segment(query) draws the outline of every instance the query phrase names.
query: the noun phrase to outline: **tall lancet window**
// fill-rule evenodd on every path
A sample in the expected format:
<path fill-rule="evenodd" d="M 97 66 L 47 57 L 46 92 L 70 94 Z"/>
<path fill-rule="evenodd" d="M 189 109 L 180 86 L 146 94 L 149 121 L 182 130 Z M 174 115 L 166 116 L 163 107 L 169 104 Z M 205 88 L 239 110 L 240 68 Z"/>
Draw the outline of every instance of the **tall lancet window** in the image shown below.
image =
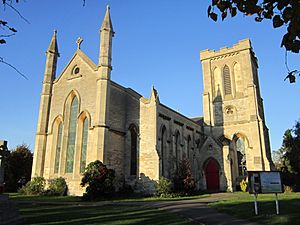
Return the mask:
<path fill-rule="evenodd" d="M 228 66 L 226 64 L 223 69 L 223 77 L 224 87 L 224 91 L 225 95 L 229 95 L 232 94 L 231 84 L 230 71 Z"/>
<path fill-rule="evenodd" d="M 161 134 L 161 155 L 162 171 L 162 176 L 165 176 L 166 174 L 166 165 L 167 161 L 166 152 L 166 128 L 167 127 L 163 126 Z"/>
<path fill-rule="evenodd" d="M 58 127 L 57 139 L 56 148 L 55 158 L 54 173 L 58 173 L 60 160 L 61 145 L 62 141 L 62 123 L 60 123 Z"/>
<path fill-rule="evenodd" d="M 86 156 L 87 148 L 88 132 L 88 120 L 86 117 L 83 122 L 82 139 L 81 151 L 80 168 L 80 173 L 83 173 L 86 166 Z"/>
<path fill-rule="evenodd" d="M 78 110 L 78 100 L 76 96 L 75 96 L 72 101 L 71 106 L 69 122 L 68 139 L 67 147 L 66 164 L 66 169 L 65 167 L 66 173 L 71 173 L 73 172 L 74 158 L 75 147 L 76 137 L 77 118 Z"/>
<path fill-rule="evenodd" d="M 131 151 L 130 156 L 131 154 L 130 161 L 130 175 L 137 175 L 137 130 L 135 126 L 133 126 L 130 128 L 131 142 Z"/>
<path fill-rule="evenodd" d="M 175 165 L 176 171 L 178 168 L 180 156 L 180 151 L 179 153 L 180 149 L 180 145 L 179 147 L 180 143 L 180 133 L 177 131 L 175 138 L 175 156 L 176 160 Z"/>
<path fill-rule="evenodd" d="M 190 159 L 191 143 L 191 136 L 188 136 L 187 143 L 187 157 L 186 155 L 187 159 Z"/>
<path fill-rule="evenodd" d="M 242 138 L 238 138 L 236 142 L 237 156 L 238 164 L 238 168 L 239 176 L 246 176 L 247 174 L 246 160 L 246 156 L 244 140 Z"/>

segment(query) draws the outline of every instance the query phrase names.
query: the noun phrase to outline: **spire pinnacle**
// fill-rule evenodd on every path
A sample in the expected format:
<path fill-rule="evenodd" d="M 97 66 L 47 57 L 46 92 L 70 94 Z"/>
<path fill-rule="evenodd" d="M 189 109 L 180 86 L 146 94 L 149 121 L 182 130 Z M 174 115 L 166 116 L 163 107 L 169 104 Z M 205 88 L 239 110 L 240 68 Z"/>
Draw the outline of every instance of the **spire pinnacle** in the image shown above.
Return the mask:
<path fill-rule="evenodd" d="M 110 15 L 110 6 L 108 5 L 107 4 L 105 16 L 100 30 L 111 30 L 109 31 L 114 32 L 113 29 L 113 28 Z"/>
<path fill-rule="evenodd" d="M 54 32 L 48 48 L 47 51 L 47 52 L 51 53 L 56 54 L 59 56 L 58 47 L 56 36 L 57 32 L 57 30 L 54 30 Z"/>

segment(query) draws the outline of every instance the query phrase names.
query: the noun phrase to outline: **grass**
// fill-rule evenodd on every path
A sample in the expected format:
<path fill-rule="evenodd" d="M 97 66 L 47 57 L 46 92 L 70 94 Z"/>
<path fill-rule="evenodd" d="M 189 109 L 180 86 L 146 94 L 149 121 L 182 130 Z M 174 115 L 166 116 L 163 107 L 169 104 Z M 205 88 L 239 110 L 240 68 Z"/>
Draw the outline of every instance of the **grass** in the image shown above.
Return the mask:
<path fill-rule="evenodd" d="M 248 193 L 235 193 L 232 198 L 217 202 L 211 203 L 208 205 L 215 208 L 219 211 L 229 214 L 235 217 L 246 219 L 253 221 L 259 222 L 263 224 L 274 225 L 291 225 L 300 224 L 300 193 L 287 193 L 278 195 L 279 201 L 279 208 L 280 214 L 276 216 L 275 199 L 274 194 L 262 194 L 258 196 L 258 207 L 259 215 L 257 216 L 254 215 L 254 204 L 253 195 L 249 195 Z"/>
<path fill-rule="evenodd" d="M 99 201 L 89 202 L 82 201 L 80 197 L 70 196 L 59 196 L 55 197 L 51 196 L 26 196 L 16 193 L 9 193 L 10 200 L 14 201 L 22 217 L 25 221 L 25 224 L 82 224 L 106 224 L 110 225 L 121 224 L 137 224 L 150 225 L 155 224 L 190 225 L 196 224 L 179 215 L 170 213 L 154 208 L 149 207 L 150 202 L 155 201 L 177 201 L 181 200 L 201 198 L 209 196 L 209 194 L 192 196 L 184 196 L 173 198 L 144 197 L 130 196 L 125 197 L 120 196 L 115 198 L 105 198 Z"/>
<path fill-rule="evenodd" d="M 141 224 L 146 225 L 161 224 L 184 225 L 190 225 L 195 224 L 183 217 L 160 210 L 152 208 L 149 208 L 137 205 L 113 205 L 93 206 L 91 202 L 90 205 L 80 205 L 76 204 L 68 205 L 59 205 L 43 203 L 36 203 L 32 204 L 27 202 L 18 202 L 17 206 L 22 217 L 25 221 L 25 224 L 70 224 L 74 225 L 79 224 L 101 224 L 105 225 L 128 224 Z"/>
<path fill-rule="evenodd" d="M 171 197 L 167 198 L 155 197 L 145 197 L 133 195 L 121 196 L 113 197 L 109 197 L 98 200 L 99 201 L 107 201 L 128 202 L 149 201 L 176 201 L 193 199 L 197 199 L 207 197 L 210 195 L 208 194 L 200 194 L 202 195 L 186 196 L 180 196 L 171 198 Z M 24 201 L 45 202 L 49 202 L 53 201 L 60 202 L 78 202 L 82 201 L 81 197 L 73 196 L 28 196 L 17 193 L 8 193 L 10 199 L 20 201 Z"/>
<path fill-rule="evenodd" d="M 81 198 L 76 196 L 28 196 L 17 193 L 8 193 L 11 200 L 20 201 L 27 201 L 44 202 L 52 201 L 59 202 L 76 202 L 81 201 Z"/>

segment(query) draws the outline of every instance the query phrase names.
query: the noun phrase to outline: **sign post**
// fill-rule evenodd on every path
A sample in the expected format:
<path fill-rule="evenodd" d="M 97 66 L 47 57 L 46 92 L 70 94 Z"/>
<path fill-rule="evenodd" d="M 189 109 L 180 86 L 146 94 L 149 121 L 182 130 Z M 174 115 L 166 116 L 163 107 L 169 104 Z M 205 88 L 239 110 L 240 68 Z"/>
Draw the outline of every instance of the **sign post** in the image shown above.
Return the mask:
<path fill-rule="evenodd" d="M 258 211 L 257 202 L 257 194 L 252 195 L 254 196 L 254 205 L 255 211 L 255 215 L 258 215 Z"/>
<path fill-rule="evenodd" d="M 278 195 L 279 194 L 275 193 L 276 199 L 276 214 L 279 215 L 279 206 L 278 199 Z"/>
<path fill-rule="evenodd" d="M 254 194 L 254 203 L 255 215 L 258 215 L 258 213 L 257 198 L 258 194 L 275 193 L 276 203 L 276 213 L 278 216 L 279 212 L 278 193 L 283 193 L 283 187 L 282 185 L 280 172 L 276 171 L 248 171 L 248 180 L 249 192 L 250 194 Z"/>

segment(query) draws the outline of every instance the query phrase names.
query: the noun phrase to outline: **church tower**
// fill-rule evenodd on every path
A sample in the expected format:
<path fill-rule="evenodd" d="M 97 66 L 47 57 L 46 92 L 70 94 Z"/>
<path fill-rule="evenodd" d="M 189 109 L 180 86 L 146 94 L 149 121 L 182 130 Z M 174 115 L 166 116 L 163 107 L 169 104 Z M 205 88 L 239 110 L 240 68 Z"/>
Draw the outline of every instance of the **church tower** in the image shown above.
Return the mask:
<path fill-rule="evenodd" d="M 56 30 L 55 30 L 52 38 L 48 48 L 46 52 L 46 64 L 43 83 L 41 96 L 40 101 L 40 108 L 37 129 L 35 142 L 34 157 L 32 172 L 32 177 L 39 176 L 43 176 L 45 156 L 47 139 L 48 125 L 49 116 L 51 99 L 53 82 L 55 79 L 56 74 L 57 60 L 59 56 L 57 41 L 56 36 Z"/>
<path fill-rule="evenodd" d="M 110 14 L 110 9 L 107 5 L 105 16 L 100 29 L 100 47 L 98 67 L 97 78 L 97 90 L 96 105 L 95 128 L 95 147 L 97 154 L 96 158 L 100 160 L 105 163 L 106 161 L 106 156 L 105 149 L 107 149 L 108 142 L 109 116 L 110 82 L 110 76 L 112 68 L 111 62 L 112 60 L 112 40 L 114 33 L 111 19 Z"/>
<path fill-rule="evenodd" d="M 230 140 L 228 160 L 230 159 L 231 171 L 226 171 L 232 175 L 233 183 L 246 176 L 247 171 L 256 170 L 261 171 L 270 170 L 272 165 L 268 131 L 265 122 L 263 103 L 260 92 L 258 77 L 258 63 L 252 48 L 250 40 L 246 39 L 241 41 L 230 48 L 224 47 L 217 51 L 205 50 L 200 53 L 203 71 L 204 91 L 203 95 L 204 127 L 206 134 L 210 134 L 218 140 L 223 137 L 225 137 Z"/>

